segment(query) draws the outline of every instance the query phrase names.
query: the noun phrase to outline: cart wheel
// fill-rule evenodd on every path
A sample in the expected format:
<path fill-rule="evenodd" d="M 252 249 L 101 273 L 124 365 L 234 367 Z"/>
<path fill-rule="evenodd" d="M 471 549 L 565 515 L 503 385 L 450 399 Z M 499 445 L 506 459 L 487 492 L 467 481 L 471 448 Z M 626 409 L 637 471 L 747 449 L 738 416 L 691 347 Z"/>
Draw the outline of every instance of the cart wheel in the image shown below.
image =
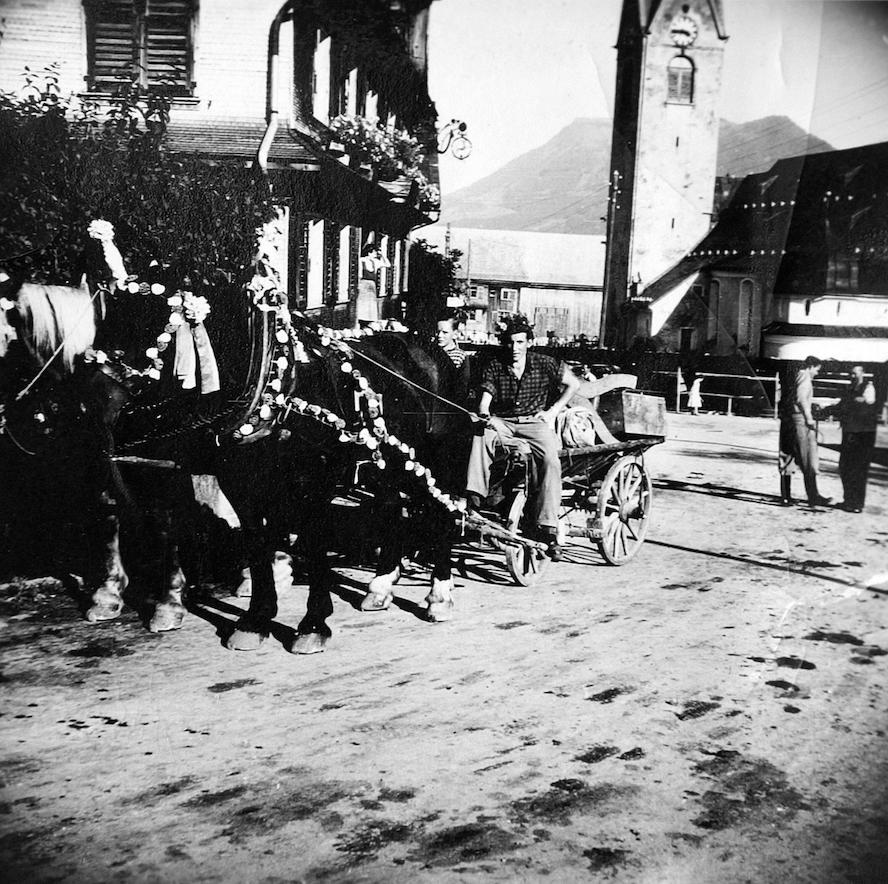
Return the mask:
<path fill-rule="evenodd" d="M 615 565 L 625 564 L 638 552 L 646 533 L 652 498 L 651 482 L 642 460 L 631 454 L 618 458 L 604 478 L 598 497 L 597 514 L 602 534 L 597 546 L 608 563 Z"/>
<path fill-rule="evenodd" d="M 504 554 L 508 569 L 513 578 L 519 585 L 529 586 L 535 583 L 540 577 L 549 561 L 548 556 L 536 550 L 523 546 L 517 546 L 509 544 L 504 546 Z M 522 489 L 518 489 L 511 504 L 507 518 L 509 530 L 515 532 L 519 530 L 527 499 L 526 492 Z"/>

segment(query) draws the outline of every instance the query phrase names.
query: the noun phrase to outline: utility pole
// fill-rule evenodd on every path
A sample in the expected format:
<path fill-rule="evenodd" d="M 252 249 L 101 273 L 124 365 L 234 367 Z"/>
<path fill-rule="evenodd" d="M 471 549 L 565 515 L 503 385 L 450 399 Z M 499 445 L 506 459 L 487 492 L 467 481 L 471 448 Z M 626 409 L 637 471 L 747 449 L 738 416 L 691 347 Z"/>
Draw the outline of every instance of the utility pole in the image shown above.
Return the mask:
<path fill-rule="evenodd" d="M 606 249 L 604 269 L 599 341 L 602 346 L 611 342 L 611 336 L 607 327 L 608 317 L 609 285 L 612 275 L 610 267 L 613 256 L 614 245 L 613 240 L 614 213 L 618 191 L 619 171 L 613 170 L 611 176 L 607 208 L 605 245 Z"/>

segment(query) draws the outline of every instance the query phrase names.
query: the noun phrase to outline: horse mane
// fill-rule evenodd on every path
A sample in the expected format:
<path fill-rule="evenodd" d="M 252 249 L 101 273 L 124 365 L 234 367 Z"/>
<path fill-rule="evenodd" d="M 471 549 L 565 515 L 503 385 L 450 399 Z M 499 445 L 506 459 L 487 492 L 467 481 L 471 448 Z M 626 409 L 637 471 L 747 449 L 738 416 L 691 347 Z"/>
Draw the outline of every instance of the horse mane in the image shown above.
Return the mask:
<path fill-rule="evenodd" d="M 26 282 L 22 284 L 17 297 L 18 311 L 26 329 L 30 318 L 30 344 L 36 357 L 44 364 L 61 345 L 60 357 L 66 370 L 72 371 L 75 357 L 93 345 L 96 333 L 96 323 L 89 289 L 83 282 L 79 288 Z"/>

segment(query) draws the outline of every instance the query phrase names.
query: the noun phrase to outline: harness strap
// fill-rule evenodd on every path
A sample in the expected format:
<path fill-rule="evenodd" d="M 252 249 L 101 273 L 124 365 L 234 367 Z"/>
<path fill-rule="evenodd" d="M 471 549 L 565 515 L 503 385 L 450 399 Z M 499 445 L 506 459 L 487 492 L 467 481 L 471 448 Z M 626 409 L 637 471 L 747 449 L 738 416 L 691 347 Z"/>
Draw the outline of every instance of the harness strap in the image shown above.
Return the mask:
<path fill-rule="evenodd" d="M 449 405 L 468 416 L 480 419 L 478 414 L 432 391 L 413 381 L 363 353 L 359 350 L 350 348 L 351 352 L 403 382 L 413 387 L 439 401 Z"/>

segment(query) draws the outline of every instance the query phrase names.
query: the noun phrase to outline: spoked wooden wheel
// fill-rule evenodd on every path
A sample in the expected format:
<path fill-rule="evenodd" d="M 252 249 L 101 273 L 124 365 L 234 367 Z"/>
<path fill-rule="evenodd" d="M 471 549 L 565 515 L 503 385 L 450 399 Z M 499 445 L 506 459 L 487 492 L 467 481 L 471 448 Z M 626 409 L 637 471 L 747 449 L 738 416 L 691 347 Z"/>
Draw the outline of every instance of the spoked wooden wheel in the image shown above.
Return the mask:
<path fill-rule="evenodd" d="M 504 545 L 504 554 L 508 569 L 514 580 L 520 585 L 527 586 L 534 584 L 540 577 L 549 561 L 549 557 L 540 551 L 521 545 L 510 545 Z M 522 489 L 518 489 L 510 507 L 508 515 L 508 527 L 510 531 L 518 533 L 527 500 L 526 492 Z"/>
<path fill-rule="evenodd" d="M 651 506 L 652 490 L 650 478 L 646 471 L 642 460 L 633 455 L 627 455 L 618 459 L 609 470 L 602 483 L 598 499 L 597 515 L 601 530 L 601 538 L 597 541 L 600 552 L 609 563 L 615 565 L 625 564 L 638 552 L 646 533 Z"/>
<path fill-rule="evenodd" d="M 585 560 L 587 551 L 589 557 L 594 556 L 594 547 L 590 535 L 596 514 L 597 497 L 594 493 L 578 489 L 563 499 L 559 513 L 559 541 L 566 549 L 568 560 L 571 560 L 571 548 Z"/>

